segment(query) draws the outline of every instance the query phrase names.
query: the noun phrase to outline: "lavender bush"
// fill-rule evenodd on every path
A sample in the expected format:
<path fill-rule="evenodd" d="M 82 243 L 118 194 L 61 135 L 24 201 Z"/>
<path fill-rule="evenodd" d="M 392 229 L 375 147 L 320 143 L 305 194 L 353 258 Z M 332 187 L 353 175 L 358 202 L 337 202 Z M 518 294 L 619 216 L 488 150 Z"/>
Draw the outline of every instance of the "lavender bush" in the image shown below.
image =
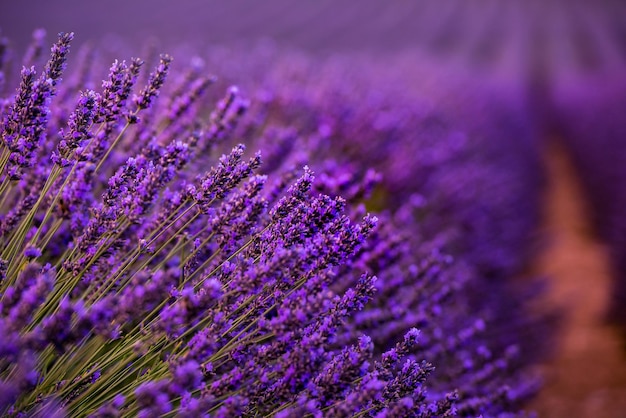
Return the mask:
<path fill-rule="evenodd" d="M 2 101 L 2 144 L 0 170 L 0 411 L 7 416 L 290 416 L 375 417 L 506 416 L 518 413 L 524 400 L 535 390 L 535 382 L 521 375 L 515 338 L 488 338 L 487 331 L 498 306 L 477 303 L 476 257 L 469 250 L 455 207 L 456 179 L 490 177 L 492 168 L 468 149 L 463 129 L 415 143 L 416 134 L 406 134 L 424 120 L 410 117 L 412 101 L 353 103 L 354 91 L 320 90 L 315 95 L 293 81 L 249 87 L 253 101 L 247 101 L 236 87 L 229 87 L 213 107 L 215 91 L 225 91 L 197 60 L 179 71 L 169 55 L 161 55 L 150 72 L 143 60 L 114 61 L 99 89 L 93 79 L 100 58 L 85 48 L 73 73 L 62 81 L 72 34 L 61 34 L 41 72 L 37 72 L 43 34 L 37 32 L 13 94 Z M 407 161 L 393 171 L 392 147 L 406 158 L 409 149 L 423 150 L 428 156 L 406 173 Z M 438 118 L 428 118 L 433 133 L 443 126 Z M 366 130 L 372 118 L 379 128 L 372 137 Z M 247 149 L 260 148 L 262 157 Z M 377 217 L 367 212 L 379 208 Z"/>

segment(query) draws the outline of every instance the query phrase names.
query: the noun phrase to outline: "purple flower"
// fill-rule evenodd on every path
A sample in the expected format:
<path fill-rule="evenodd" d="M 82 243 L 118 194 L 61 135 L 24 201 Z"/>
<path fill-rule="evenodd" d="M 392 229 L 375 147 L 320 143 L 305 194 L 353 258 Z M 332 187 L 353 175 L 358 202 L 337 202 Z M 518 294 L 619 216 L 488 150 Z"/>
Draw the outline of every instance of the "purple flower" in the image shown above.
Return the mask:
<path fill-rule="evenodd" d="M 81 146 L 83 142 L 91 138 L 89 130 L 94 119 L 95 114 L 97 110 L 98 94 L 93 91 L 88 90 L 83 92 L 74 112 L 70 115 L 67 132 L 60 132 L 61 139 L 57 146 L 57 150 L 52 155 L 52 161 L 57 164 L 63 167 L 70 165 L 69 157 L 72 157 L 72 152 Z"/>
<path fill-rule="evenodd" d="M 172 59 L 169 55 L 163 54 L 160 58 L 160 63 L 151 75 L 147 85 L 133 100 L 138 110 L 149 108 L 156 97 L 158 97 L 160 89 L 163 85 L 167 76 Z"/>
<path fill-rule="evenodd" d="M 70 43 L 73 38 L 73 33 L 60 33 L 58 42 L 52 47 L 51 56 L 38 80 L 34 81 L 34 69 L 22 71 L 22 83 L 10 112 L 14 115 L 9 115 L 9 120 L 3 123 L 3 139 L 10 152 L 5 168 L 5 174 L 12 179 L 20 179 L 23 175 L 23 169 L 31 167 L 34 163 L 35 154 L 44 141 L 50 110 L 51 98 L 55 95 L 57 85 L 65 68 Z"/>

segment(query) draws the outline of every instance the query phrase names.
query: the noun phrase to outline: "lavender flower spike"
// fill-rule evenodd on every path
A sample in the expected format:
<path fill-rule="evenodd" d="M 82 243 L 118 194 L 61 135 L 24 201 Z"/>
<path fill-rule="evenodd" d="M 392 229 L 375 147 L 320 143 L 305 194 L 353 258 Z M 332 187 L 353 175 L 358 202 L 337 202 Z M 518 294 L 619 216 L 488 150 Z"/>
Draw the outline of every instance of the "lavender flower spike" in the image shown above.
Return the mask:
<path fill-rule="evenodd" d="M 72 155 L 73 151 L 83 144 L 83 142 L 91 138 L 90 129 L 98 110 L 97 105 L 99 99 L 99 95 L 93 91 L 89 90 L 82 93 L 75 111 L 71 114 L 68 123 L 68 127 L 66 132 L 60 131 L 62 138 L 57 146 L 57 150 L 52 155 L 52 161 L 62 167 L 70 165 L 69 159 Z"/>
<path fill-rule="evenodd" d="M 12 128 L 3 127 L 3 138 L 10 152 L 5 170 L 5 174 L 10 178 L 16 180 L 22 178 L 25 169 L 29 168 L 34 164 L 37 151 L 45 139 L 47 125 L 49 117 L 51 99 L 56 93 L 56 88 L 61 79 L 62 74 L 65 68 L 70 43 L 73 38 L 73 33 L 60 33 L 58 42 L 52 46 L 51 56 L 38 80 L 29 87 L 31 75 L 23 71 L 23 82 L 18 99 L 13 107 L 13 113 L 22 110 L 17 117 L 13 117 L 13 124 Z M 19 104 L 25 91 L 30 91 L 25 103 Z"/>
<path fill-rule="evenodd" d="M 154 73 L 151 74 L 148 84 L 139 94 L 140 95 L 134 97 L 134 102 L 138 110 L 149 108 L 155 98 L 158 97 L 160 89 L 164 83 L 167 76 L 172 59 L 169 55 L 163 54 L 160 58 L 160 62 Z"/>

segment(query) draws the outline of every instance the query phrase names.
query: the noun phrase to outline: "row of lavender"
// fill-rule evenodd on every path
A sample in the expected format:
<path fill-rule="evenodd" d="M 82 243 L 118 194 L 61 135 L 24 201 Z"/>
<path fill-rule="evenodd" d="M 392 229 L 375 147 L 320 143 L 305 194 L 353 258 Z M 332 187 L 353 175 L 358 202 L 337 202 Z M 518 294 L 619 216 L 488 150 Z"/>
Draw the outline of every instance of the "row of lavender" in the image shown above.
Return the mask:
<path fill-rule="evenodd" d="M 215 82 L 198 58 L 178 71 L 168 55 L 157 57 L 152 73 L 141 60 L 115 61 L 100 89 L 96 80 L 107 57 L 85 47 L 74 69 L 62 78 L 72 35 L 62 34 L 43 70 L 35 72 L 42 50 L 39 33 L 16 83 L 6 80 L 8 92 L 19 82 L 15 95 L 2 101 L 0 305 L 0 410 L 12 417 L 38 413 L 78 416 L 257 416 L 497 416 L 517 411 L 535 386 L 523 373 L 531 347 L 520 345 L 534 321 L 518 288 L 506 278 L 521 273 L 529 247 L 528 232 L 536 222 L 536 200 L 540 179 L 532 133 L 521 109 L 490 97 L 477 107 L 483 88 L 452 104 L 441 98 L 427 104 L 416 94 L 381 86 L 384 80 L 372 65 L 358 77 L 339 62 L 322 68 L 294 55 L 284 59 L 267 52 L 233 58 L 214 52 L 207 57 L 206 67 L 245 85 L 245 100 L 239 90 Z"/>
<path fill-rule="evenodd" d="M 551 41 L 548 47 L 551 59 L 546 64 L 546 76 L 549 80 L 546 100 L 547 120 L 572 157 L 589 200 L 590 215 L 602 240 L 610 245 L 611 267 L 614 280 L 608 312 L 609 319 L 624 327 L 626 323 L 626 150 L 624 146 L 626 139 L 626 56 L 624 52 L 624 29 L 626 22 L 626 9 L 621 2 L 606 1 L 592 4 L 577 4 L 577 8 L 566 4 L 559 4 L 562 10 L 568 11 L 548 37 Z"/>

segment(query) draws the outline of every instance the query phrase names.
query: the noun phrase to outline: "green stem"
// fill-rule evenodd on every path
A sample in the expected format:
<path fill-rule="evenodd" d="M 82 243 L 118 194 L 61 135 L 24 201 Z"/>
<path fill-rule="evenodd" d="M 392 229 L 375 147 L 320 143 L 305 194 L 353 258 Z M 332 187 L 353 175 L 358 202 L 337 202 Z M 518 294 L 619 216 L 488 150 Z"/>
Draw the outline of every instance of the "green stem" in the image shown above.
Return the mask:
<path fill-rule="evenodd" d="M 107 150 L 105 154 L 100 160 L 97 165 L 94 171 L 94 174 L 98 172 L 112 151 L 115 146 L 116 146 L 123 136 L 123 135 L 128 128 L 129 128 L 130 124 L 131 123 L 127 122 L 122 130 L 112 143 L 107 149 Z"/>

